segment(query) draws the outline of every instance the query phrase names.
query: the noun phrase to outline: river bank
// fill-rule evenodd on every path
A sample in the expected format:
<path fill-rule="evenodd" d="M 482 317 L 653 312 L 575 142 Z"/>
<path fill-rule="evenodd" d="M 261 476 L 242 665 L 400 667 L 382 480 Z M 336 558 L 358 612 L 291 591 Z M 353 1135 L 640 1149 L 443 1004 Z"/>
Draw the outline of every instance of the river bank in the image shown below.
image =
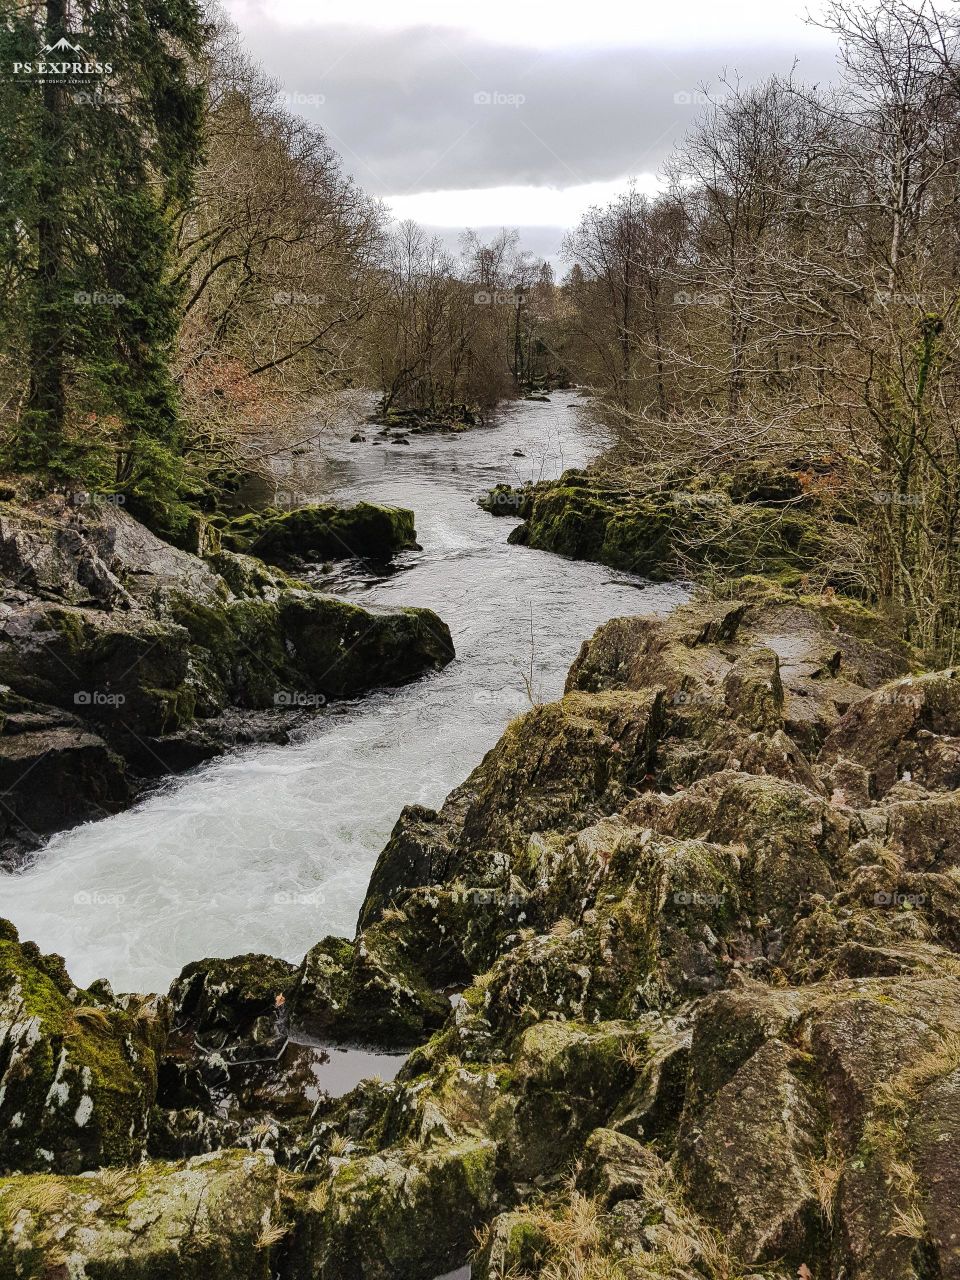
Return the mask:
<path fill-rule="evenodd" d="M 63 1248 L 81 1277 L 109 1268 L 136 1280 L 176 1259 L 181 1274 L 292 1280 L 335 1275 L 353 1280 L 428 1280 L 473 1258 L 474 1277 L 702 1275 L 892 1274 L 951 1273 L 960 1206 L 952 1171 L 960 1002 L 956 876 L 960 753 L 960 681 L 953 672 L 910 675 L 916 657 L 868 611 L 748 582 L 738 599 L 681 606 L 667 619 L 632 617 L 607 622 L 579 651 L 561 700 L 526 711 L 438 810 L 414 804 L 404 810 L 370 878 L 357 936 L 321 939 L 298 965 L 257 954 L 190 964 L 165 998 L 115 997 L 104 985 L 78 991 L 59 961 L 2 934 L 8 1059 L 2 1108 L 19 1116 L 0 1148 L 6 1167 L 51 1171 L 0 1180 L 0 1255 L 14 1276 L 39 1277 Z M 305 1045 L 356 1039 L 393 1052 L 385 1078 L 318 1095 Z M 877 1231 L 875 1223 L 904 1221 L 912 1230 Z"/>

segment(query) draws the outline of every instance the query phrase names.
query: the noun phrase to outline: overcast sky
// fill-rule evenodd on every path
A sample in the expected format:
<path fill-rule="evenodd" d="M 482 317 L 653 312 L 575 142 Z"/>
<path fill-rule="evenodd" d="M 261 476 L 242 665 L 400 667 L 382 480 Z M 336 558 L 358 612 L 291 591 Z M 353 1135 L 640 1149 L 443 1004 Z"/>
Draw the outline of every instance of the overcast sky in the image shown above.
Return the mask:
<path fill-rule="evenodd" d="M 281 85 L 291 108 L 322 125 L 352 175 L 367 191 L 385 199 L 398 217 L 412 217 L 453 239 L 465 225 L 484 231 L 504 225 L 521 227 L 525 246 L 554 259 L 563 233 L 591 203 L 601 202 L 634 179 L 642 189 L 655 189 L 663 161 L 694 119 L 705 90 L 719 95 L 725 73 L 748 83 L 774 71 L 787 72 L 796 61 L 801 78 L 819 83 L 833 75 L 833 39 L 804 22 L 805 0 L 744 0 L 733 6 L 718 0 L 597 0 L 554 6 L 522 0 L 480 0 L 471 6 L 443 0 L 226 0 L 252 54 Z"/>

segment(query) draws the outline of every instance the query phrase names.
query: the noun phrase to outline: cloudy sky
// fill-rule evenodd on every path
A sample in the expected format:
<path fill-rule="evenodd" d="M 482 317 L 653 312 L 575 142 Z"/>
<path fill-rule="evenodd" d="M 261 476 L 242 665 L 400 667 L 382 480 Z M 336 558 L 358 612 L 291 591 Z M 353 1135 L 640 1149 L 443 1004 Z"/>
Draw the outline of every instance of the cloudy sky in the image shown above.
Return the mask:
<path fill-rule="evenodd" d="M 734 7 L 719 0 L 589 0 L 552 6 L 527 0 L 479 0 L 471 5 L 432 0 L 226 0 L 252 54 L 281 85 L 291 107 L 323 127 L 352 175 L 369 192 L 385 199 L 398 217 L 413 217 L 452 240 L 466 225 L 484 233 L 503 225 L 520 227 L 525 245 L 555 260 L 563 233 L 591 203 L 601 202 L 634 179 L 641 189 L 654 189 L 667 153 L 689 127 L 706 93 L 722 94 L 724 74 L 747 83 L 773 71 L 787 72 L 795 62 L 802 79 L 822 82 L 833 74 L 833 40 L 804 21 L 805 0 L 743 0 Z"/>

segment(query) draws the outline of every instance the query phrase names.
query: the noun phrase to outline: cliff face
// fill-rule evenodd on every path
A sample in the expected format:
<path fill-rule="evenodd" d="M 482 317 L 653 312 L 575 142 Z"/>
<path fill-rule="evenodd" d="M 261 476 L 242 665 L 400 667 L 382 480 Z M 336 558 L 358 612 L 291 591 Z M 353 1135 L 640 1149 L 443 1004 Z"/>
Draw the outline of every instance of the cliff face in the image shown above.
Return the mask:
<path fill-rule="evenodd" d="M 914 656 L 862 608 L 746 585 L 742 599 L 688 606 L 666 620 L 616 619 L 583 646 L 560 702 L 524 714 L 440 810 L 405 809 L 374 870 L 356 938 L 320 941 L 298 968 L 257 955 L 190 965 L 148 1022 L 158 1072 L 144 1084 L 127 1068 L 123 1084 L 147 1100 L 146 1165 L 131 1171 L 125 1148 L 50 1145 L 46 1167 L 19 1150 L 6 1168 L 52 1170 L 0 1181 L 0 1275 L 40 1276 L 68 1257 L 71 1276 L 155 1277 L 183 1256 L 199 1276 L 427 1280 L 473 1259 L 479 1277 L 927 1277 L 960 1275 L 960 1110 L 960 674 L 911 674 Z M 289 1048 L 311 1035 L 411 1050 L 395 1081 L 366 1080 L 342 1098 L 306 1099 Z M 56 965 L 20 947 L 0 1017 L 0 1128 L 34 1067 L 9 1046 L 25 968 Z M 62 994 L 105 1013 L 82 1034 L 121 1039 L 132 1010 L 101 992 Z M 39 1011 L 37 1037 L 63 1036 Z M 36 1122 L 56 1129 L 35 1089 Z"/>

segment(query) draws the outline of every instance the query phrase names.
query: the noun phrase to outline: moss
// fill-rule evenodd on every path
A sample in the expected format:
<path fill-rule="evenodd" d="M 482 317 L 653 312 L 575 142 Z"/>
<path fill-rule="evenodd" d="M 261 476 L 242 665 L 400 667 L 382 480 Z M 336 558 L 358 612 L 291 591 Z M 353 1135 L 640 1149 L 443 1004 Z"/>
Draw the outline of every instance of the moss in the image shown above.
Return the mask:
<path fill-rule="evenodd" d="M 278 1171 L 267 1155 L 230 1151 L 186 1162 L 157 1163 L 89 1177 L 22 1176 L 0 1180 L 0 1272 L 11 1280 L 33 1280 L 38 1276 L 59 1275 L 68 1257 L 71 1273 L 107 1280 L 203 1280 L 212 1274 L 225 1280 L 270 1280 L 281 1234 L 265 1237 L 265 1230 L 282 1218 Z"/>
<path fill-rule="evenodd" d="M 288 511 L 272 509 L 242 516 L 228 523 L 223 530 L 223 542 L 229 549 L 248 552 L 271 563 L 284 564 L 294 560 L 334 560 L 354 556 L 383 561 L 390 560 L 397 552 L 416 547 L 413 511 L 361 502 L 352 507 L 342 507 L 331 504 L 319 504 Z"/>
<path fill-rule="evenodd" d="M 324 1214 L 323 1231 L 327 1244 L 325 1262 L 330 1272 L 346 1280 L 391 1280 L 393 1276 L 435 1275 L 462 1265 L 473 1245 L 473 1233 L 488 1214 L 493 1203 L 496 1150 L 494 1143 L 480 1139 L 420 1148 L 392 1148 L 380 1154 L 351 1160 L 337 1171 L 331 1183 Z"/>
<path fill-rule="evenodd" d="M 39 957 L 32 945 L 7 940 L 0 942 L 0 1008 L 7 1026 L 4 1086 L 0 1100 L 0 1165 L 7 1168 L 42 1169 L 53 1167 L 69 1172 L 102 1164 L 112 1164 L 137 1159 L 142 1152 L 148 1113 L 157 1089 L 156 1043 L 146 1027 L 126 1010 L 99 1005 L 95 997 L 71 987 L 60 957 Z M 52 1162 L 40 1155 L 44 1151 L 52 1153 Z"/>
<path fill-rule="evenodd" d="M 744 499 L 735 501 L 718 486 L 696 497 L 687 481 L 652 493 L 607 485 L 592 473 L 568 472 L 559 481 L 540 483 L 526 494 L 520 511 L 526 522 L 513 531 L 508 540 L 574 558 L 592 560 L 658 580 L 675 577 L 686 563 L 722 570 L 753 568 L 764 574 L 795 580 L 826 559 L 824 528 L 814 508 L 769 506 Z"/>

